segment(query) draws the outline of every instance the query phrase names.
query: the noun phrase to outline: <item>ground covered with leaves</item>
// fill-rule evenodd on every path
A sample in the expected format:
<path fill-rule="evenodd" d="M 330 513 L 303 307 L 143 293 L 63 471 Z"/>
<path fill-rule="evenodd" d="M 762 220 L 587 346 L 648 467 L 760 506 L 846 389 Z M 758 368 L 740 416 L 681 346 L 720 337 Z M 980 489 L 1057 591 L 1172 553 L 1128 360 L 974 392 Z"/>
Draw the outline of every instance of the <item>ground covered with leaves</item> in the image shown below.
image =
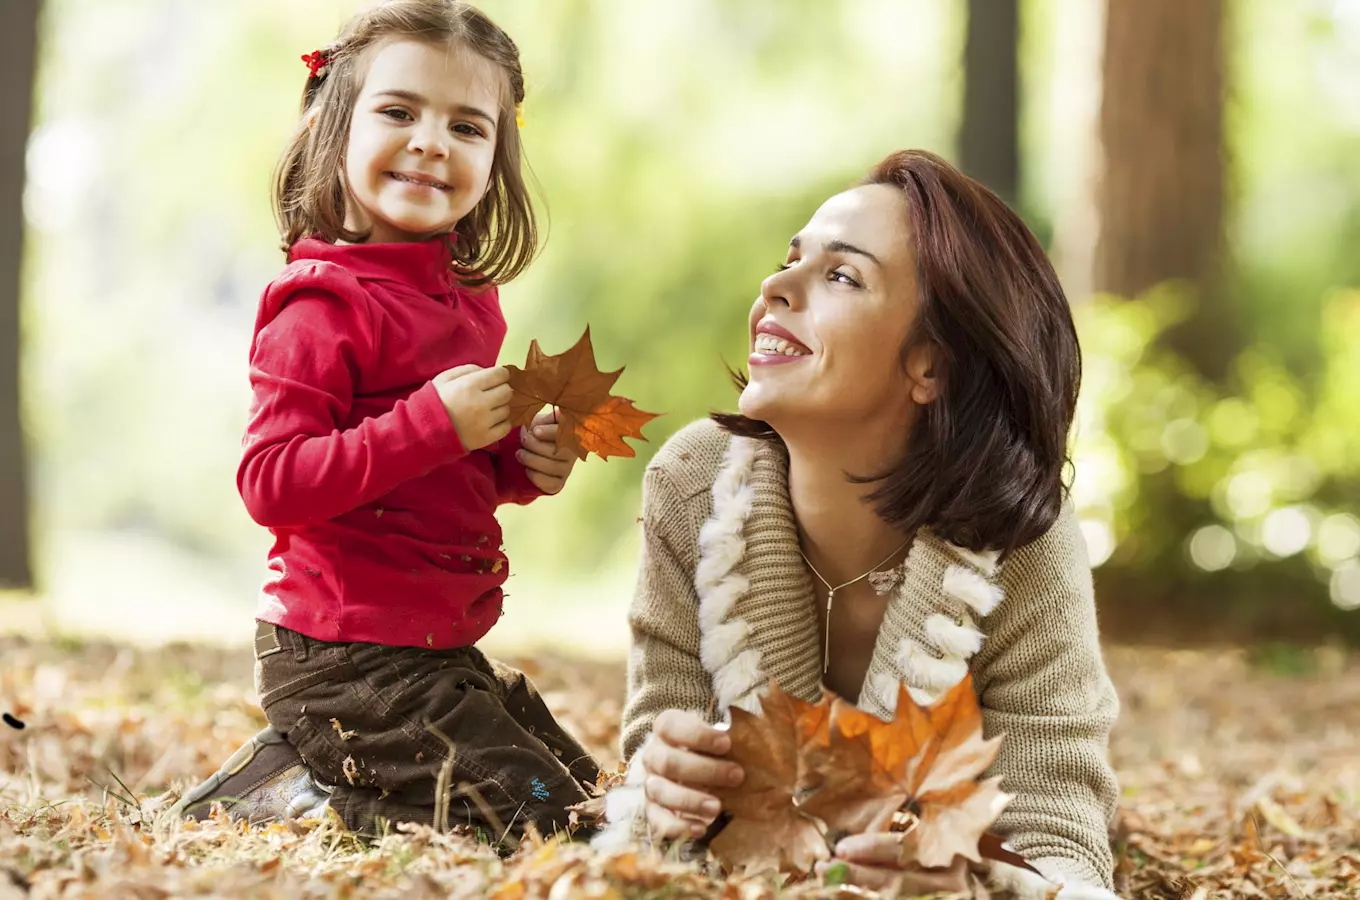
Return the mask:
<path fill-rule="evenodd" d="M 302 822 L 251 829 L 224 820 L 199 826 L 174 822 L 164 812 L 174 792 L 214 770 L 227 753 L 264 723 L 251 688 L 249 654 L 184 647 L 145 651 L 100 644 L 44 643 L 0 637 L 0 708 L 25 722 L 23 730 L 0 726 L 0 898 L 317 897 L 490 897 L 506 900 L 570 897 L 695 897 L 740 900 L 780 896 L 836 896 L 839 889 L 812 885 L 778 887 L 766 877 L 723 881 L 696 863 L 632 852 L 603 855 L 578 844 L 528 843 L 507 859 L 469 837 L 408 828 L 366 847 L 327 823 Z M 1360 657 L 1336 650 L 1182 651 L 1113 648 L 1108 658 L 1125 707 L 1111 750 L 1124 793 L 1114 836 L 1121 896 L 1159 898 L 1360 896 Z M 616 735 L 622 697 L 622 665 L 538 657 L 512 661 L 529 671 L 560 718 L 610 766 L 617 761 Z"/>

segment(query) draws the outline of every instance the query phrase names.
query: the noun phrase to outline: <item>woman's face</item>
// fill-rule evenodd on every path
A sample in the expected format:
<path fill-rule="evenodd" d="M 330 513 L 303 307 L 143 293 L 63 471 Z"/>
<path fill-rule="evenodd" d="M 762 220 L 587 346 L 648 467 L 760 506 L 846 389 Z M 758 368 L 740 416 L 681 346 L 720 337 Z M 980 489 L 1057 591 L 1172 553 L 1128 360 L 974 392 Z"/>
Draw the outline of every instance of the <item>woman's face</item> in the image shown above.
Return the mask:
<path fill-rule="evenodd" d="M 791 243 L 785 267 L 766 278 L 750 316 L 749 382 L 738 402 L 742 415 L 767 422 L 782 434 L 809 424 L 861 430 L 866 423 L 907 429 L 914 418 L 915 404 L 931 398 L 912 384 L 911 374 L 927 374 L 913 359 L 904 371 L 901 351 L 918 306 L 907 202 L 898 188 L 869 184 L 829 198 Z"/>

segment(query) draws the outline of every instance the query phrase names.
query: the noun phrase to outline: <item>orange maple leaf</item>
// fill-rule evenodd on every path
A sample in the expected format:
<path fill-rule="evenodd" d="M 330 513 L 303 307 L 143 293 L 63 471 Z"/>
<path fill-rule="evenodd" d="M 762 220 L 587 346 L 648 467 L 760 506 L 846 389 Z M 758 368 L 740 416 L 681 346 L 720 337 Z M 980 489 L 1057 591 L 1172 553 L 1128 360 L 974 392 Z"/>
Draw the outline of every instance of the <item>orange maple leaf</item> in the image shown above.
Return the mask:
<path fill-rule="evenodd" d="M 537 413 L 547 404 L 557 409 L 558 425 L 556 447 L 559 451 L 568 449 L 582 461 L 592 451 L 603 459 L 613 456 L 633 457 L 636 453 L 623 439 L 629 437 L 645 440 L 640 428 L 658 415 L 638 410 L 628 399 L 611 395 L 610 391 L 623 371 L 601 372 L 596 365 L 588 326 L 581 339 L 564 353 L 553 356 L 545 355 L 535 339 L 531 343 L 524 368 L 509 366 L 512 393 L 510 423 L 513 428 L 529 425 Z"/>
<path fill-rule="evenodd" d="M 984 740 L 980 708 L 969 676 L 934 703 L 922 708 L 901 685 L 894 719 L 885 722 L 826 692 L 816 705 L 787 695 L 773 682 L 761 699 L 762 717 L 731 709 L 732 758 L 748 773 L 743 785 L 717 792 L 731 818 L 709 847 L 729 871 L 771 868 L 803 873 L 830 854 L 827 840 L 840 834 L 886 830 L 899 810 L 910 808 L 910 831 L 904 842 L 905 857 L 926 868 L 948 867 L 958 855 L 978 863 L 985 857 L 1032 869 L 988 829 L 1011 798 L 999 789 L 1000 777 L 979 780 L 999 752 L 1000 736 Z"/>

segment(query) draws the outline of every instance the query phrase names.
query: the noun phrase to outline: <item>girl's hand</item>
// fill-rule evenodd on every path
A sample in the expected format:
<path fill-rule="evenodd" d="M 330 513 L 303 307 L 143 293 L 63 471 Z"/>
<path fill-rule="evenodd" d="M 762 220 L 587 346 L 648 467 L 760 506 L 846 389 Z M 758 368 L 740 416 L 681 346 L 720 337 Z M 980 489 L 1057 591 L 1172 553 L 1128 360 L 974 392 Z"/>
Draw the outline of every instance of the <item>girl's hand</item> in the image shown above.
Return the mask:
<path fill-rule="evenodd" d="M 644 791 L 647 801 L 646 815 L 653 835 L 666 838 L 697 837 L 703 834 L 721 810 L 721 802 L 705 789 L 714 787 L 739 785 L 745 774 L 737 763 L 719 758 L 730 750 L 731 740 L 726 732 L 707 724 L 698 713 L 671 709 L 659 713 L 653 727 L 653 736 L 643 753 L 642 763 L 645 770 Z"/>
<path fill-rule="evenodd" d="M 924 869 L 902 863 L 904 832 L 872 832 L 846 837 L 837 844 L 835 850 L 836 859 L 848 865 L 847 882 L 868 889 L 883 890 L 896 885 L 898 892 L 906 894 L 952 893 L 967 891 L 967 859 L 957 855 L 948 868 Z M 835 861 L 817 863 L 816 874 L 821 877 Z"/>
<path fill-rule="evenodd" d="M 502 439 L 509 433 L 509 406 L 513 392 L 509 385 L 509 371 L 504 367 L 484 368 L 474 365 L 465 365 L 437 374 L 433 381 L 463 447 L 470 452 L 485 447 Z"/>
<path fill-rule="evenodd" d="M 569 450 L 557 451 L 555 445 L 558 428 L 556 410 L 551 410 L 537 414 L 530 426 L 521 430 L 521 450 L 517 452 L 517 457 L 526 469 L 529 480 L 540 490 L 546 494 L 555 494 L 561 491 L 576 461 L 576 457 Z"/>

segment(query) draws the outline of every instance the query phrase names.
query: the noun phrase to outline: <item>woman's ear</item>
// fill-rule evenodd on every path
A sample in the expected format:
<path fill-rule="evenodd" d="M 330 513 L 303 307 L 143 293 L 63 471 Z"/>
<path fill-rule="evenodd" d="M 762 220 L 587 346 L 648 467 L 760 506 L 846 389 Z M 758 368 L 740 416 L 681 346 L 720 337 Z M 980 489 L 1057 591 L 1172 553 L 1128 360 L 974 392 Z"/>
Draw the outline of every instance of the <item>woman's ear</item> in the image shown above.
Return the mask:
<path fill-rule="evenodd" d="M 906 370 L 911 387 L 910 394 L 912 401 L 918 405 L 924 406 L 935 400 L 939 395 L 942 377 L 939 348 L 935 343 L 927 342 L 914 347 L 908 352 Z"/>

